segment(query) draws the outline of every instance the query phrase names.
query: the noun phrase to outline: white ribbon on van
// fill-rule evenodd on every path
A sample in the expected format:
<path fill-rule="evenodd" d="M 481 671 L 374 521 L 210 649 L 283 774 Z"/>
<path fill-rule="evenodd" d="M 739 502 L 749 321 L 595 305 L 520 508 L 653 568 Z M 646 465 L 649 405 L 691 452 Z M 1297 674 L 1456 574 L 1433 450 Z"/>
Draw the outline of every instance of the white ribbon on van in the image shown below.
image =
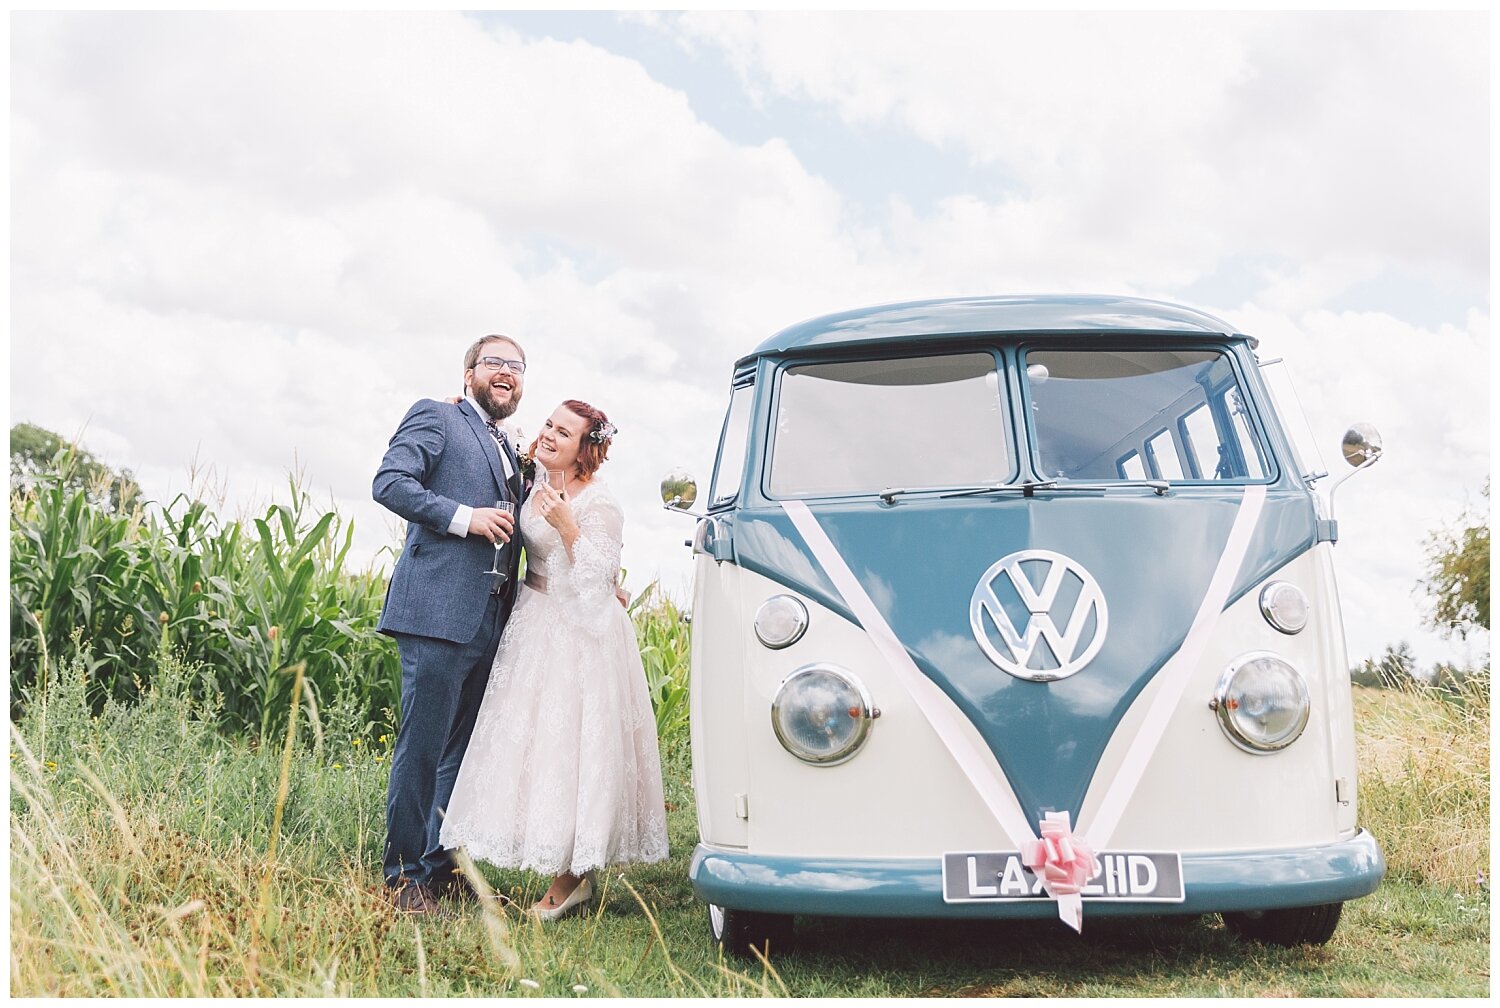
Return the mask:
<path fill-rule="evenodd" d="M 906 647 L 902 644 L 803 501 L 789 499 L 781 504 L 815 556 L 866 632 L 990 810 L 1013 847 L 1019 850 L 1024 842 L 1036 839 L 1004 772 L 975 727 L 946 694 L 917 667 Z"/>
<path fill-rule="evenodd" d="M 1097 851 L 1105 849 L 1150 761 L 1192 675 L 1238 576 L 1267 495 L 1265 485 L 1253 484 L 1246 487 L 1244 497 L 1207 590 L 1183 643 L 1155 676 L 1156 692 L 1140 730 L 1134 735 L 1098 807 L 1087 823 L 1080 822 L 1080 831 L 1089 837 Z"/>
<path fill-rule="evenodd" d="M 1072 884 L 1078 867 L 1092 862 L 1095 852 L 1103 852 L 1161 739 L 1228 596 L 1246 554 L 1264 502 L 1265 486 L 1249 485 L 1246 489 L 1223 551 L 1184 642 L 1156 676 L 1157 691 L 1142 727 L 1133 739 L 1087 829 L 1076 835 L 1069 829 L 1069 812 L 1051 813 L 1039 823 L 1041 838 L 1033 831 L 1003 770 L 976 728 L 946 694 L 922 673 L 804 502 L 796 500 L 783 501 L 781 505 L 844 600 L 997 821 L 1013 848 L 1031 860 L 1049 895 L 1056 901 L 1060 919 L 1079 933 L 1082 928 L 1081 884 Z"/>

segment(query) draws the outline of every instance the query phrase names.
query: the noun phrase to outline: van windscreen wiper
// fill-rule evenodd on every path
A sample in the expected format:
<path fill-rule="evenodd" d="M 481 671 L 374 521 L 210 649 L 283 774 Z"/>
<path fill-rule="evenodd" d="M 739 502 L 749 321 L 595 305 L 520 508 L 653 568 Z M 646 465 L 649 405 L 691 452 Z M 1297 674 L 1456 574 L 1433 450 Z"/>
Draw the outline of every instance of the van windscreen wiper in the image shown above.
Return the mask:
<path fill-rule="evenodd" d="M 943 498 L 973 496 L 996 493 L 1019 491 L 1026 497 L 1032 497 L 1037 490 L 1062 491 L 1095 491 L 1122 488 L 1144 488 L 1152 490 L 1158 496 L 1164 496 L 1171 488 L 1171 484 L 1164 480 L 1131 480 L 1103 483 L 1059 483 L 1055 480 L 1046 480 L 972 488 L 941 495 Z"/>
<path fill-rule="evenodd" d="M 1088 490 L 1092 491 L 1122 488 L 1145 488 L 1154 491 L 1157 496 L 1164 496 L 1171 488 L 1171 482 L 1164 480 L 1123 480 L 1105 483 L 1070 483 L 1058 485 L 1052 489 L 1063 490 Z"/>
<path fill-rule="evenodd" d="M 1030 497 L 1038 489 L 1054 489 L 1057 485 L 1056 480 L 1047 480 L 1008 484 L 997 484 L 970 488 L 940 495 L 942 499 L 972 496 L 984 494 L 1020 491 L 1025 497 Z"/>
<path fill-rule="evenodd" d="M 1035 489 L 1052 488 L 1056 482 L 1051 480 L 1014 484 L 992 484 L 961 489 L 940 494 L 939 499 L 944 499 L 1000 492 L 1020 491 L 1029 497 Z M 893 504 L 896 497 L 914 492 L 929 491 L 938 488 L 912 487 L 890 487 L 877 494 L 885 504 Z"/>

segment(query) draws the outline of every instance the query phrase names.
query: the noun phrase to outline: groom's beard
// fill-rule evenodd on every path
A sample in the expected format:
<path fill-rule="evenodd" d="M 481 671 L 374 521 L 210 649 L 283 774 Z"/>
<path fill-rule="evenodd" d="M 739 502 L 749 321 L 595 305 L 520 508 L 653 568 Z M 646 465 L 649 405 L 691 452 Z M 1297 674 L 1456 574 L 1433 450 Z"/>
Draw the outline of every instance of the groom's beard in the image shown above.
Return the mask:
<path fill-rule="evenodd" d="M 512 385 L 511 394 L 508 401 L 502 403 L 496 399 L 494 391 L 490 384 L 474 383 L 471 387 L 475 399 L 493 419 L 500 420 L 508 419 L 518 408 L 522 394 L 520 384 Z"/>

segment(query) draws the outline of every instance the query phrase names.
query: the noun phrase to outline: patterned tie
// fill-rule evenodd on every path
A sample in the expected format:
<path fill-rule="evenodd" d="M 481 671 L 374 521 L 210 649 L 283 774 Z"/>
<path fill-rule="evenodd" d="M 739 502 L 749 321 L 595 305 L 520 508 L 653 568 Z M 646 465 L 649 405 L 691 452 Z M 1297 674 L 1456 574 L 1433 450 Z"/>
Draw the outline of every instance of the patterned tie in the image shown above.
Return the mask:
<path fill-rule="evenodd" d="M 513 485 L 517 468 L 514 458 L 509 449 L 508 439 L 499 426 L 498 421 L 492 418 L 485 421 L 486 426 L 496 442 L 503 457 L 507 460 L 511 473 L 507 480 L 507 487 L 511 494 L 513 500 L 517 494 L 517 488 Z"/>

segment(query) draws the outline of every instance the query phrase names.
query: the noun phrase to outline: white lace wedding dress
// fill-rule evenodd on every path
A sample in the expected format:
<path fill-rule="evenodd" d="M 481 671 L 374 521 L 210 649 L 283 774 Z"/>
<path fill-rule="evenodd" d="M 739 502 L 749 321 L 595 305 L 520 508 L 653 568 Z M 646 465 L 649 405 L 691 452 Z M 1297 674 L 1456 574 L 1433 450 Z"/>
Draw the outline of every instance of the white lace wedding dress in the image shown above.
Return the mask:
<path fill-rule="evenodd" d="M 559 533 L 536 512 L 530 497 L 519 514 L 529 573 L 545 579 L 545 593 L 523 584 L 504 633 L 439 837 L 445 848 L 467 847 L 469 855 L 497 866 L 529 869 L 543 874 L 574 873 L 622 863 L 663 861 L 668 854 L 663 794 L 655 724 L 633 625 L 614 593 L 621 552 L 623 513 L 607 486 L 595 478 L 570 501 L 581 533 L 570 560 Z"/>

